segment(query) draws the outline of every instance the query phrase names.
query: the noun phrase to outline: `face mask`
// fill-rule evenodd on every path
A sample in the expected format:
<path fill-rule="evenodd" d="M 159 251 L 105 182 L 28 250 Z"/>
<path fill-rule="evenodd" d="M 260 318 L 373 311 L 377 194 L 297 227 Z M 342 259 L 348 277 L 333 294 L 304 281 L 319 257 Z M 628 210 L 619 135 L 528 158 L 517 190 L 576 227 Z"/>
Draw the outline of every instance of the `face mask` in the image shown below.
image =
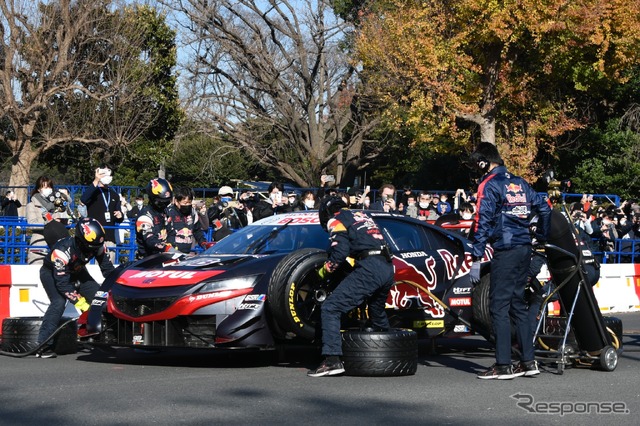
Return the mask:
<path fill-rule="evenodd" d="M 102 183 L 104 185 L 109 185 L 112 181 L 112 176 L 105 176 L 100 179 L 100 183 Z"/>
<path fill-rule="evenodd" d="M 415 202 L 410 202 L 409 201 L 408 206 L 412 207 L 415 206 Z"/>
<path fill-rule="evenodd" d="M 142 208 L 143 206 L 143 202 L 141 201 L 137 201 L 136 204 L 139 207 L 137 208 Z"/>
<path fill-rule="evenodd" d="M 315 205 L 315 201 L 313 200 L 305 200 L 304 202 L 305 206 L 309 209 L 312 209 Z"/>
<path fill-rule="evenodd" d="M 462 215 L 462 219 L 465 220 L 470 220 L 472 218 L 473 214 L 471 213 L 463 213 Z"/>
<path fill-rule="evenodd" d="M 294 204 L 296 200 L 294 197 L 290 197 L 289 199 L 288 197 L 289 204 Z"/>
<path fill-rule="evenodd" d="M 48 197 L 52 194 L 53 191 L 52 188 L 42 188 L 40 191 L 43 197 L 47 198 Z"/>
<path fill-rule="evenodd" d="M 188 205 L 189 206 L 181 206 L 183 205 L 179 206 L 179 210 L 181 214 L 186 216 L 192 213 L 192 206 Z"/>
<path fill-rule="evenodd" d="M 272 202 L 276 203 L 280 203 L 282 199 L 282 194 L 279 192 L 275 192 L 277 193 L 271 193 L 270 196 Z"/>
<path fill-rule="evenodd" d="M 429 203 L 427 202 L 420 202 L 419 204 L 420 208 L 425 209 L 429 207 Z"/>

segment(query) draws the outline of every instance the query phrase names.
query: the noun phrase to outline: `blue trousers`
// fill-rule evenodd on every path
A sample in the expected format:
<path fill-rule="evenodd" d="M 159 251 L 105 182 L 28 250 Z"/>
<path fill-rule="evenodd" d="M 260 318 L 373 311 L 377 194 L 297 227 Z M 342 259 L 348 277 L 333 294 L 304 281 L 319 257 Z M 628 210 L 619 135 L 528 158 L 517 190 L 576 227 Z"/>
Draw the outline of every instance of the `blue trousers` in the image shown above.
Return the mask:
<path fill-rule="evenodd" d="M 385 304 L 390 289 L 393 284 L 394 273 L 392 263 L 388 262 L 381 256 L 371 256 L 357 262 L 355 270 L 348 275 L 337 287 L 322 305 L 321 313 L 322 331 L 322 354 L 326 356 L 337 355 L 342 355 L 341 324 L 341 316 L 360 305 L 367 299 L 369 316 L 376 328 L 389 329 L 389 322 L 385 310 Z"/>
<path fill-rule="evenodd" d="M 512 249 L 494 252 L 494 257 L 491 263 L 490 292 L 490 311 L 496 343 L 496 364 L 511 365 L 511 318 L 514 322 L 516 334 L 521 351 L 521 361 L 529 361 L 534 359 L 533 338 L 533 332 L 532 325 L 524 298 L 524 294 L 531 257 L 531 245 L 514 246 Z"/>
<path fill-rule="evenodd" d="M 59 327 L 62 316 L 64 312 L 66 303 L 68 299 L 58 289 L 56 285 L 53 271 L 43 265 L 40 270 L 40 278 L 49 299 L 50 303 L 44 315 L 38 336 L 38 343 L 48 340 L 55 330 Z M 77 291 L 90 303 L 101 286 L 93 278 L 84 267 L 79 273 L 72 276 L 72 281 L 79 281 L 79 287 Z M 53 340 L 48 343 L 54 344 Z"/>

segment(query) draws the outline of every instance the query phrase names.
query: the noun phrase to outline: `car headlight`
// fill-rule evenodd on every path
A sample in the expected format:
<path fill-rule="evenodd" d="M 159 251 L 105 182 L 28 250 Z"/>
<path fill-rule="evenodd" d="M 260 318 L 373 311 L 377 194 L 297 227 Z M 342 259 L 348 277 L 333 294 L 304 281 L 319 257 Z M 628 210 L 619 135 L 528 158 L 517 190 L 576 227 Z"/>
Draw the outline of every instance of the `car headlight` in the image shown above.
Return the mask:
<path fill-rule="evenodd" d="M 256 285 L 261 275 L 252 275 L 248 276 L 244 276 L 214 281 L 205 282 L 196 292 L 199 293 L 205 293 L 226 290 L 234 290 L 252 288 Z"/>

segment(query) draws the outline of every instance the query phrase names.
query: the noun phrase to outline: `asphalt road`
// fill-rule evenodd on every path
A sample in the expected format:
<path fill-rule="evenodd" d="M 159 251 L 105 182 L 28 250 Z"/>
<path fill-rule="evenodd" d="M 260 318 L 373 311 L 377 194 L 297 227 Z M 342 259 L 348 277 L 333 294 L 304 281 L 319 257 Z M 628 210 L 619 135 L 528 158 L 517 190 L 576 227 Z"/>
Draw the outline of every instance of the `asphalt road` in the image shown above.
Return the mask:
<path fill-rule="evenodd" d="M 615 314 L 623 320 L 625 349 L 614 372 L 606 372 L 585 368 L 569 368 L 561 375 L 556 374 L 555 364 L 548 362 L 540 376 L 503 381 L 476 379 L 475 374 L 493 363 L 492 347 L 479 337 L 438 341 L 437 353 L 431 353 L 429 345 L 421 345 L 418 369 L 416 375 L 396 378 L 344 377 L 308 378 L 305 371 L 319 361 L 316 353 L 292 348 L 288 353 L 286 362 L 279 362 L 269 354 L 156 353 L 152 354 L 123 349 L 112 353 L 96 350 L 50 359 L 0 357 L 0 424 L 5 425 L 201 425 L 277 424 L 282 425 L 347 424 L 492 425 L 583 424 L 637 425 L 640 411 L 640 313 Z M 625 411 L 621 415 L 610 411 Z"/>

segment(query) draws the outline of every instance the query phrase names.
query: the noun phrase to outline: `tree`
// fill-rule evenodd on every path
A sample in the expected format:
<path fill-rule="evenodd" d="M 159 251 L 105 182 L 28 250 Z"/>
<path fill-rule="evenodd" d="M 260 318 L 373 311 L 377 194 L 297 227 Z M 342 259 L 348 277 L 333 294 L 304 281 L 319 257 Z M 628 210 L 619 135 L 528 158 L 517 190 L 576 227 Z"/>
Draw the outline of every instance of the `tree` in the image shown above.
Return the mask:
<path fill-rule="evenodd" d="M 603 93 L 610 84 L 625 79 L 624 69 L 640 62 L 637 52 L 640 23 L 637 19 L 638 1 L 583 0 L 568 2 L 564 0 L 501 2 L 487 0 L 419 1 L 378 0 L 362 12 L 356 46 L 368 78 L 378 90 L 378 95 L 387 104 L 386 115 L 398 126 L 416 127 L 419 142 L 433 143 L 443 136 L 446 144 L 437 149 L 450 149 L 452 145 L 464 146 L 472 139 L 497 143 L 516 172 L 527 174 L 539 149 L 552 150 L 566 132 L 584 127 L 589 121 L 589 105 L 595 101 L 584 93 Z"/>
<path fill-rule="evenodd" d="M 284 178 L 303 186 L 317 185 L 320 173 L 327 172 L 348 180 L 357 169 L 364 167 L 376 153 L 375 149 L 368 149 L 368 157 L 362 154 L 366 136 L 377 121 L 360 89 L 355 68 L 340 47 L 346 24 L 332 14 L 327 0 L 283 1 L 223 0 L 217 1 L 197 0 L 167 1 L 167 5 L 187 17 L 185 28 L 191 31 L 189 41 L 193 53 L 187 67 L 188 97 L 186 107 L 189 115 L 201 123 L 210 123 L 208 132 L 217 138 L 219 131 L 263 166 L 277 170 Z"/>
<path fill-rule="evenodd" d="M 3 35 L 0 47 L 0 99 L 3 105 L 2 121 L 8 123 L 0 137 L 0 141 L 11 151 L 11 186 L 23 186 L 29 183 L 32 163 L 41 155 L 54 147 L 75 143 L 108 149 L 125 146 L 145 134 L 153 127 L 166 122 L 158 95 L 157 81 L 158 69 L 164 70 L 167 65 L 153 56 L 145 20 L 128 8 L 111 9 L 109 1 L 83 0 L 33 3 L 29 1 L 0 0 L 0 31 Z"/>

